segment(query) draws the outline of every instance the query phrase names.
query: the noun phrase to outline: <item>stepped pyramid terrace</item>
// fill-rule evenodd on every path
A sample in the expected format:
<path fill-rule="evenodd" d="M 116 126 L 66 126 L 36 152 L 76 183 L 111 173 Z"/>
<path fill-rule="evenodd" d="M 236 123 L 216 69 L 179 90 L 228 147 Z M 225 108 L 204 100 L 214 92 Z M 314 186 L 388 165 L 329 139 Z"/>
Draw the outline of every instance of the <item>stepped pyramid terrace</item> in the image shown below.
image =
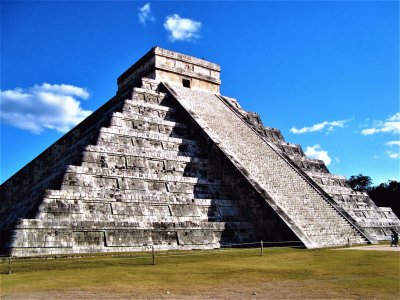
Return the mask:
<path fill-rule="evenodd" d="M 317 248 L 372 243 L 390 238 L 390 227 L 400 227 L 400 221 L 390 208 L 377 207 L 367 194 L 352 190 L 343 176 L 331 174 L 322 161 L 307 158 L 299 145 L 286 142 L 278 129 L 265 127 L 257 114 L 243 110 L 237 100 L 220 94 L 220 66 L 204 60 L 156 47 L 146 54 L 118 78 L 118 90 L 115 96 L 23 168 L 1 186 L 0 228 L 1 232 L 0 251 L 17 256 L 23 256 L 104 252 L 143 251 L 153 246 L 157 250 L 180 249 L 211 249 L 236 243 L 296 241 L 308 248 Z"/>

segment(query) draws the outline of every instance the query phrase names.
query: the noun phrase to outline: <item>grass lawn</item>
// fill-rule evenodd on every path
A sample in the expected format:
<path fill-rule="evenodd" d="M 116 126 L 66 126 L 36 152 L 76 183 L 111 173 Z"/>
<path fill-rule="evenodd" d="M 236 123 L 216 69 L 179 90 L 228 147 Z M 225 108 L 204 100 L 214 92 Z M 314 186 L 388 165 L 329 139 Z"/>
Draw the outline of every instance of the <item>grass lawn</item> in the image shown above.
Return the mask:
<path fill-rule="evenodd" d="M 262 257 L 259 249 L 175 252 L 157 252 L 156 265 L 152 265 L 151 255 L 147 253 L 136 253 L 125 255 L 53 259 L 35 259 L 13 260 L 12 265 L 12 275 L 1 274 L 1 299 L 117 299 L 140 298 L 172 299 L 205 298 L 235 299 L 330 298 L 363 299 L 367 298 L 382 299 L 400 299 L 399 252 L 367 251 L 352 250 L 344 251 L 336 251 L 327 249 L 315 250 L 280 248 L 266 248 Z M 3 263 L 3 273 L 7 265 Z"/>

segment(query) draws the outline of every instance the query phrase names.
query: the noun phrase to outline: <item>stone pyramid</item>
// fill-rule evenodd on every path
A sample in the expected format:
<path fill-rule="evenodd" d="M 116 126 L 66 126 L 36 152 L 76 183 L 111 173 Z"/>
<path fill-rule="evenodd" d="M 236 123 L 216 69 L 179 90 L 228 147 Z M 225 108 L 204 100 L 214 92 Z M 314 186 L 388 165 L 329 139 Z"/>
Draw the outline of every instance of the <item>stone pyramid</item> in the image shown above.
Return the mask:
<path fill-rule="evenodd" d="M 235 99 L 219 95 L 220 67 L 213 63 L 160 48 L 155 47 L 119 77 L 117 94 L 85 120 L 61 138 L 2 185 L 0 214 L 1 252 L 21 256 L 105 252 L 142 251 L 152 246 L 158 249 L 207 249 L 241 243 L 298 241 L 308 248 L 328 247 L 368 243 L 387 238 L 391 227 L 400 225 L 399 220 L 389 208 L 378 208 L 366 194 L 353 191 L 347 184 L 344 177 L 330 174 L 322 161 L 307 159 L 300 146 L 286 143 L 279 130 L 263 126 L 257 114 L 244 111 Z"/>

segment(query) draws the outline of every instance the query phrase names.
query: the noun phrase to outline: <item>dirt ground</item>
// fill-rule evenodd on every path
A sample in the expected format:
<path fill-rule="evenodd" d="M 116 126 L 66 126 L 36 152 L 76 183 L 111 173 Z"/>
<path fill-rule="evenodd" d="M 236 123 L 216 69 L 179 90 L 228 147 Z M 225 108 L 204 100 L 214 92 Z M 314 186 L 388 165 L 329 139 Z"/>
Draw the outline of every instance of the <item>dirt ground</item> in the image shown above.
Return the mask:
<path fill-rule="evenodd" d="M 355 294 L 350 291 L 340 290 L 334 290 L 327 286 L 322 286 L 318 281 L 312 280 L 307 280 L 303 281 L 288 281 L 268 282 L 258 283 L 253 285 L 237 286 L 221 286 L 218 288 L 203 290 L 187 290 L 180 294 L 174 294 L 168 291 L 162 293 L 154 294 L 141 295 L 134 292 L 128 293 L 121 293 L 117 291 L 104 290 L 86 291 L 64 291 L 60 293 L 56 291 L 49 292 L 29 293 L 18 293 L 4 297 L 3 299 L 30 299 L 34 300 L 53 299 L 64 299 L 68 300 L 77 299 L 170 299 L 264 299 L 359 299 L 365 299 L 365 295 L 359 295 Z M 380 295 L 371 295 L 371 298 L 377 298 L 382 299 Z"/>
<path fill-rule="evenodd" d="M 394 247 L 389 246 L 391 245 L 368 245 L 368 246 L 350 247 L 346 248 L 342 248 L 334 249 L 335 250 L 365 250 L 382 251 L 395 251 L 400 252 L 400 246 Z"/>

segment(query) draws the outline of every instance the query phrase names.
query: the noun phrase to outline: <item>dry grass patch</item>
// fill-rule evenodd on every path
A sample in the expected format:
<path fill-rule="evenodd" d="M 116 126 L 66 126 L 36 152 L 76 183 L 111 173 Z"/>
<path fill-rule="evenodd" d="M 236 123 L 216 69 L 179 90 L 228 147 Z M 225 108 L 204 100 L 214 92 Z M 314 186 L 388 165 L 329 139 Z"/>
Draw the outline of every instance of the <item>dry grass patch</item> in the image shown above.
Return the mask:
<path fill-rule="evenodd" d="M 45 299 L 55 298 L 72 299 L 90 299 L 165 298 L 176 299 L 201 298 L 213 298 L 226 299 L 239 296 L 243 298 L 374 298 L 394 299 L 400 298 L 399 283 L 399 254 L 395 252 L 365 251 L 344 251 L 289 249 L 265 249 L 265 256 L 259 256 L 259 249 L 224 251 L 157 252 L 156 266 L 151 265 L 151 257 L 138 259 L 137 255 L 143 257 L 143 253 L 110 257 L 92 257 L 46 260 L 18 260 L 13 262 L 13 275 L 1 275 L 1 295 L 6 299 Z M 172 256 L 183 254 L 191 254 L 186 256 Z"/>

